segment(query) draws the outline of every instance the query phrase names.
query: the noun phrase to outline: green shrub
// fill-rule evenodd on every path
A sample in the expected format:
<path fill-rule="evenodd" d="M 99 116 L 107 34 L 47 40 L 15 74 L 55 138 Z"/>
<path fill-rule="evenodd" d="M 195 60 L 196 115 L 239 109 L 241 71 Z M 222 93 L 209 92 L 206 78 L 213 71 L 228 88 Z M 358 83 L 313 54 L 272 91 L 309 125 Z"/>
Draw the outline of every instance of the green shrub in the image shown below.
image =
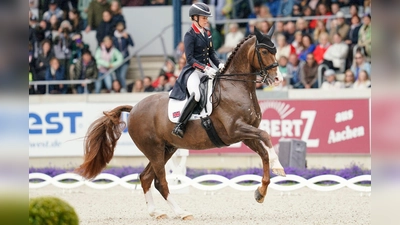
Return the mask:
<path fill-rule="evenodd" d="M 30 199 L 29 206 L 29 225 L 78 225 L 79 221 L 78 217 L 73 207 L 66 202 L 58 198 L 54 197 L 39 197 Z"/>

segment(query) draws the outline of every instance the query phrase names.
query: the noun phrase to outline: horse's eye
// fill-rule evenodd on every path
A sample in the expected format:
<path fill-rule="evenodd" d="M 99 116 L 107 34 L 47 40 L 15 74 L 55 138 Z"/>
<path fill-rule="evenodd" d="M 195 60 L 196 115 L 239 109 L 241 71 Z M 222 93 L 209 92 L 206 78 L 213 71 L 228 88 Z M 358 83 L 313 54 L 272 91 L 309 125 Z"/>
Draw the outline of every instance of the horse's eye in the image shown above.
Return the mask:
<path fill-rule="evenodd" d="M 266 50 L 262 50 L 262 54 L 264 54 L 264 55 L 268 53 Z"/>

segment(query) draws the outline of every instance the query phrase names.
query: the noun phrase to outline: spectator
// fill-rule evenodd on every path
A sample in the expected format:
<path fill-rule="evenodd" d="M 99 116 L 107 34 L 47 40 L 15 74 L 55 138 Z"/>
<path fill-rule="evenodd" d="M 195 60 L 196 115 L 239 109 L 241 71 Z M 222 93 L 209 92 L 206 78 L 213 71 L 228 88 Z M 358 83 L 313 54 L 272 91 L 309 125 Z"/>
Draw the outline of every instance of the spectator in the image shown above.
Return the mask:
<path fill-rule="evenodd" d="M 303 16 L 303 14 L 302 10 L 301 5 L 297 4 L 294 4 L 292 8 L 292 11 L 290 16 L 293 17 L 299 17 Z"/>
<path fill-rule="evenodd" d="M 277 11 L 277 15 L 275 15 L 276 18 L 276 16 L 280 17 L 284 17 L 291 16 L 292 12 L 292 11 L 294 8 L 294 0 L 282 0 L 280 1 L 279 2 L 279 7 Z M 298 8 L 301 8 L 298 6 L 297 4 Z"/>
<path fill-rule="evenodd" d="M 154 92 L 154 87 L 152 85 L 152 78 L 149 76 L 145 76 L 143 80 L 144 92 Z"/>
<path fill-rule="evenodd" d="M 324 75 L 326 79 L 322 84 L 321 87 L 321 89 L 326 90 L 332 90 L 339 89 L 343 88 L 343 83 L 339 81 L 336 81 L 336 75 L 334 70 L 330 69 L 329 69 L 324 72 Z"/>
<path fill-rule="evenodd" d="M 273 17 L 277 17 L 280 9 L 280 6 L 281 2 L 293 1 L 294 0 L 267 0 L 265 4 L 268 8 L 270 12 L 270 13 Z M 290 11 L 292 7 L 290 4 L 289 8 L 289 12 Z"/>
<path fill-rule="evenodd" d="M 113 0 L 111 3 L 110 8 L 112 16 L 111 22 L 112 24 L 112 31 L 113 33 L 116 29 L 118 23 L 123 23 L 123 24 L 126 29 L 126 24 L 123 14 L 122 16 L 122 11 L 121 6 L 118 0 Z"/>
<path fill-rule="evenodd" d="M 89 49 L 89 45 L 88 45 L 83 42 L 81 33 L 77 33 L 72 36 L 71 51 L 70 63 L 71 65 L 76 63 L 76 62 L 82 55 L 84 50 L 88 50 Z"/>
<path fill-rule="evenodd" d="M 353 88 L 354 83 L 355 79 L 353 72 L 349 69 L 345 71 L 344 87 L 345 88 Z"/>
<path fill-rule="evenodd" d="M 331 69 L 337 70 L 341 72 L 344 72 L 346 59 L 348 52 L 348 45 L 342 41 L 342 37 L 338 33 L 333 36 L 334 43 L 333 41 L 333 43 L 326 51 L 323 57 L 324 59 L 323 63 L 325 64 Z"/>
<path fill-rule="evenodd" d="M 68 29 L 69 28 L 64 28 L 59 36 L 57 36 L 54 40 L 54 45 L 53 47 L 55 56 L 63 66 L 63 72 L 65 68 L 69 68 L 69 59 L 71 58 L 71 54 L 72 40 L 70 37 L 70 33 Z M 69 73 L 70 72 L 66 71 L 65 72 Z"/>
<path fill-rule="evenodd" d="M 248 16 L 249 19 L 254 19 L 258 18 L 262 4 L 261 0 L 256 0 L 254 3 L 253 9 L 253 13 L 250 13 Z M 253 34 L 254 32 L 254 30 L 251 31 L 250 29 L 250 25 L 255 26 L 257 22 L 257 20 L 249 20 L 249 21 L 246 28 L 246 36 L 248 36 L 248 34 Z"/>
<path fill-rule="evenodd" d="M 312 11 L 311 7 L 307 6 L 303 8 L 303 17 L 315 16 L 315 14 L 313 10 Z M 308 22 L 309 29 L 313 30 L 315 29 L 317 24 L 317 20 L 313 19 Z M 325 22 L 324 23 L 325 25 Z"/>
<path fill-rule="evenodd" d="M 320 4 L 320 0 L 310 0 L 306 1 L 303 1 L 307 3 L 305 4 L 313 10 L 316 11 L 319 4 Z"/>
<path fill-rule="evenodd" d="M 35 27 L 35 34 L 37 43 L 41 43 L 44 39 L 52 40 L 52 33 L 50 29 L 49 23 L 43 20 L 41 21 L 40 21 L 38 26 Z"/>
<path fill-rule="evenodd" d="M 125 27 L 124 23 L 121 22 L 117 24 L 116 29 L 114 32 L 113 43 L 116 48 L 121 52 L 124 58 L 124 59 L 129 57 L 129 46 L 134 46 L 133 40 L 132 39 L 130 35 L 125 31 Z M 123 90 L 123 91 L 127 90 L 126 81 L 126 77 L 129 66 L 130 61 L 128 59 L 128 61 L 121 65 L 116 71 L 116 77 L 120 84 Z"/>
<path fill-rule="evenodd" d="M 281 74 L 283 77 L 287 77 L 288 79 L 288 71 L 287 67 L 288 63 L 288 58 L 284 56 L 280 56 L 282 57 L 278 58 L 278 65 L 279 63 L 278 69 Z"/>
<path fill-rule="evenodd" d="M 174 57 L 175 61 L 178 61 L 182 56 L 185 52 L 184 43 L 182 40 L 181 42 L 179 42 L 175 49 L 174 53 Z M 214 33 L 213 34 L 214 36 Z"/>
<path fill-rule="evenodd" d="M 96 63 L 91 54 L 89 50 L 84 50 L 81 57 L 77 60 L 73 69 L 71 72 L 71 76 L 72 76 L 74 80 L 93 80 L 97 79 L 98 75 L 98 71 Z M 82 83 L 75 86 L 76 91 L 79 95 L 85 92 L 85 88 L 86 84 Z M 94 89 L 94 85 L 93 83 L 89 83 L 88 85 L 87 83 L 87 92 L 92 93 Z"/>
<path fill-rule="evenodd" d="M 292 43 L 295 39 L 296 28 L 294 23 L 290 21 L 288 21 L 285 27 L 286 27 L 286 32 L 285 30 L 284 34 L 288 43 L 291 44 L 292 44 Z M 301 32 L 300 33 L 301 35 Z"/>
<path fill-rule="evenodd" d="M 317 6 L 317 9 L 315 10 L 316 14 L 316 16 L 329 16 L 333 14 L 329 11 L 329 10 L 328 6 L 323 2 L 319 2 Z M 327 19 L 323 19 L 323 20 L 325 24 L 327 23 Z M 329 30 L 329 27 L 326 28 Z"/>
<path fill-rule="evenodd" d="M 157 79 L 158 83 L 157 81 L 157 86 L 155 87 L 155 91 L 157 92 L 161 92 L 168 91 L 169 88 L 167 84 L 168 84 L 168 76 L 164 74 L 160 74 Z M 153 85 L 154 87 L 154 83 L 153 81 Z"/>
<path fill-rule="evenodd" d="M 132 88 L 132 92 L 135 93 L 140 92 L 144 92 L 144 87 L 143 80 L 139 79 L 134 82 L 134 87 Z"/>
<path fill-rule="evenodd" d="M 317 63 L 320 64 L 322 63 L 324 59 L 323 57 L 325 53 L 330 46 L 328 33 L 322 33 L 319 37 L 319 42 L 315 49 L 313 53 L 314 55 L 314 57 Z"/>
<path fill-rule="evenodd" d="M 322 21 L 324 20 L 318 20 L 316 23 L 316 28 L 314 29 L 313 36 L 314 40 L 316 41 L 320 40 L 320 35 L 324 34 L 325 32 L 328 36 L 328 33 L 324 22 Z M 328 42 L 329 40 L 329 35 L 328 37 Z"/>
<path fill-rule="evenodd" d="M 246 31 L 245 36 L 252 35 L 254 35 L 254 27 L 256 26 L 257 22 L 257 20 L 249 20 L 249 22 L 248 22 Z"/>
<path fill-rule="evenodd" d="M 366 55 L 370 57 L 371 55 L 371 15 L 369 14 L 365 14 L 363 18 L 363 24 L 360 28 L 359 31 L 358 46 L 364 49 Z"/>
<path fill-rule="evenodd" d="M 271 14 L 269 9 L 268 6 L 264 5 L 263 4 L 260 8 L 260 12 L 258 16 L 256 17 L 259 19 L 269 19 L 273 18 L 272 14 Z M 270 22 L 268 22 L 270 26 L 271 26 Z"/>
<path fill-rule="evenodd" d="M 362 69 L 359 73 L 359 75 L 356 81 L 354 82 L 353 89 L 366 89 L 371 87 L 371 82 L 368 75 L 367 71 L 363 70 Z"/>
<path fill-rule="evenodd" d="M 276 49 L 277 47 L 277 52 L 275 56 L 278 60 L 279 58 L 280 60 L 281 56 L 286 56 L 284 57 L 288 58 L 290 54 L 295 53 L 296 53 L 296 49 L 291 45 L 286 42 L 286 37 L 282 34 L 278 34 L 277 37 L 277 44 Z"/>
<path fill-rule="evenodd" d="M 356 80 L 358 79 L 359 73 L 361 70 L 365 70 L 369 76 L 371 72 L 371 64 L 365 61 L 365 59 L 363 55 L 359 52 L 357 52 L 353 61 L 353 65 L 351 66 L 351 70 L 354 74 Z"/>
<path fill-rule="evenodd" d="M 100 23 L 97 28 L 96 38 L 98 42 L 98 45 L 100 45 L 105 36 L 110 36 L 112 37 L 114 33 L 112 26 L 112 15 L 110 11 L 106 10 L 102 13 L 103 15 L 103 19 Z"/>
<path fill-rule="evenodd" d="M 62 66 L 57 58 L 53 57 L 50 61 L 50 65 L 47 70 L 46 73 L 45 78 L 47 81 L 58 80 L 65 80 L 64 69 L 64 67 Z M 52 94 L 66 94 L 67 90 L 67 86 L 63 84 L 60 84 L 56 85 L 49 85 L 49 93 Z"/>
<path fill-rule="evenodd" d="M 32 71 L 30 66 L 29 65 L 29 70 L 28 74 L 29 82 L 32 81 L 33 81 L 33 76 Z M 36 93 L 34 89 L 33 85 L 29 85 L 29 95 L 33 94 L 37 94 Z"/>
<path fill-rule="evenodd" d="M 114 47 L 112 40 L 110 36 L 105 36 L 102 43 L 96 50 L 95 59 L 98 67 L 99 73 L 99 77 L 95 84 L 95 92 L 99 94 L 102 89 L 103 79 L 108 92 L 111 92 L 112 88 L 112 82 L 113 78 L 112 78 L 111 74 L 106 74 L 112 69 L 119 66 L 123 61 L 123 57 L 119 50 Z"/>
<path fill-rule="evenodd" d="M 164 91 L 165 87 L 163 86 L 168 82 L 169 78 L 174 76 L 175 63 L 169 58 L 165 61 L 165 62 L 159 73 L 159 75 L 156 80 L 152 83 L 152 86 L 157 90 L 155 91 L 160 91 L 160 90 Z M 164 77 L 162 76 L 166 76 L 167 78 L 164 83 Z"/>
<path fill-rule="evenodd" d="M 34 68 L 35 73 L 34 80 L 37 81 L 41 81 L 46 80 L 46 72 L 50 66 L 50 61 L 53 57 L 54 59 L 54 54 L 51 50 L 51 41 L 46 39 L 41 42 L 41 50 L 36 61 L 35 70 Z M 37 90 L 36 92 L 40 94 L 44 94 L 45 92 L 46 87 L 43 85 L 38 85 Z"/>
<path fill-rule="evenodd" d="M 179 77 L 180 74 L 183 68 L 186 64 L 186 59 L 185 57 L 181 57 L 178 61 L 178 63 L 175 70 L 174 71 L 174 75 L 176 78 Z"/>
<path fill-rule="evenodd" d="M 336 14 L 336 20 L 333 20 L 330 27 L 329 38 L 330 36 L 330 41 L 333 42 L 333 38 L 334 34 L 339 33 L 341 37 L 345 38 L 346 36 L 347 38 L 350 28 L 350 26 L 349 25 L 345 23 L 344 13 L 340 11 Z"/>
<path fill-rule="evenodd" d="M 100 24 L 103 20 L 103 12 L 110 9 L 110 4 L 105 0 L 93 0 L 89 5 L 87 13 L 88 15 L 87 23 L 88 22 L 86 29 L 84 30 L 87 32 L 89 32 L 91 30 L 96 30 Z"/>
<path fill-rule="evenodd" d="M 336 15 L 337 16 L 337 14 L 340 10 L 340 7 L 338 2 L 332 2 L 330 5 L 330 13 L 331 11 L 332 15 Z M 326 26 L 330 28 L 330 29 L 332 28 L 331 23 L 332 25 L 332 21 L 336 21 L 336 19 L 337 17 L 336 18 L 332 18 L 328 19 L 326 23 L 328 25 Z M 345 23 L 348 24 L 346 21 L 345 19 Z M 329 4 L 328 5 L 329 7 Z"/>
<path fill-rule="evenodd" d="M 175 76 L 173 76 L 169 78 L 168 81 L 168 82 L 165 86 L 166 91 L 169 91 L 167 92 L 171 91 L 175 84 L 177 79 Z"/>
<path fill-rule="evenodd" d="M 355 16 L 359 17 L 357 16 L 359 16 L 359 12 L 358 5 L 356 4 L 351 4 L 349 8 L 349 12 L 351 17 L 347 19 L 346 18 L 346 23 L 348 24 L 352 24 L 352 18 Z"/>
<path fill-rule="evenodd" d="M 310 28 L 309 29 L 308 24 L 306 20 L 301 17 L 297 19 L 296 24 L 296 29 L 297 31 L 301 31 L 302 33 L 302 35 L 310 35 L 312 32 Z"/>
<path fill-rule="evenodd" d="M 68 29 L 69 34 L 73 33 L 72 32 L 72 27 L 71 23 L 67 20 L 65 20 L 61 22 L 59 29 L 59 34 L 61 34 L 63 30 L 64 29 Z"/>
<path fill-rule="evenodd" d="M 303 34 L 302 36 L 301 31 L 296 31 L 295 35 L 295 39 L 292 43 L 292 45 L 295 49 L 296 55 L 299 55 L 304 48 L 303 48 L 302 44 L 302 40 Z"/>
<path fill-rule="evenodd" d="M 350 68 L 351 64 L 352 66 L 353 56 L 353 51 L 352 51 L 355 45 L 357 44 L 358 40 L 358 36 L 359 30 L 361 26 L 360 19 L 358 16 L 353 16 L 351 19 L 351 26 L 348 35 L 345 39 L 345 43 L 349 46 L 349 51 L 346 62 L 346 68 Z"/>
<path fill-rule="evenodd" d="M 120 93 L 124 92 L 121 86 L 121 85 L 118 80 L 113 80 L 112 85 L 112 91 L 111 89 L 110 93 Z"/>
<path fill-rule="evenodd" d="M 306 63 L 302 64 L 300 71 L 300 79 L 303 86 L 307 89 L 314 88 L 318 88 L 318 63 L 315 61 L 314 56 L 312 53 L 308 53 L 306 57 Z"/>
<path fill-rule="evenodd" d="M 215 20 L 225 20 L 230 17 L 229 14 L 232 10 L 232 0 L 227 0 L 229 1 L 223 0 L 210 0 L 209 3 L 210 5 L 214 5 L 215 7 Z M 216 27 L 216 29 L 220 34 L 224 26 L 224 24 L 217 24 Z M 227 6 L 229 7 L 226 7 Z"/>
<path fill-rule="evenodd" d="M 50 19 L 54 14 L 59 22 L 63 19 L 63 16 L 64 12 L 57 6 L 57 2 L 55 0 L 51 0 L 49 3 L 48 11 L 46 11 L 43 15 L 43 20 L 50 22 Z"/>
<path fill-rule="evenodd" d="M 59 29 L 60 27 L 60 23 L 55 15 L 54 15 L 52 16 L 51 16 L 50 20 L 49 24 L 50 23 L 51 40 L 54 41 L 56 37 L 60 35 Z"/>
<path fill-rule="evenodd" d="M 270 23 L 267 21 L 266 20 L 259 22 L 257 25 L 257 27 L 262 34 L 267 34 L 270 29 Z"/>
<path fill-rule="evenodd" d="M 80 18 L 82 19 L 84 28 L 86 28 L 88 24 L 88 10 L 89 4 L 90 4 L 92 0 L 78 0 L 78 4 L 77 8 L 80 13 Z"/>
<path fill-rule="evenodd" d="M 80 17 L 80 15 L 77 9 L 73 9 L 69 11 L 68 15 L 70 24 L 72 25 L 72 33 L 75 33 L 80 32 L 85 29 L 84 22 Z"/>
<path fill-rule="evenodd" d="M 300 67 L 300 62 L 296 54 L 290 54 L 288 61 L 289 61 L 287 67 L 287 74 L 290 79 L 290 85 L 294 86 L 292 87 L 295 88 L 304 88 L 304 87 L 301 82 L 300 77 L 300 71 L 301 65 Z"/>
<path fill-rule="evenodd" d="M 221 47 L 216 51 L 220 54 L 220 58 L 225 61 L 226 61 L 227 58 L 232 51 L 237 45 L 244 37 L 243 33 L 240 31 L 237 23 L 233 23 L 229 25 L 229 31 L 226 35 L 225 37 L 225 41 L 222 47 Z"/>
<path fill-rule="evenodd" d="M 301 45 L 303 48 L 298 57 L 301 61 L 305 62 L 307 57 L 307 54 L 312 53 L 313 53 L 316 47 L 314 43 L 313 45 L 313 41 L 311 37 L 311 36 L 306 34 L 302 36 L 302 40 Z"/>

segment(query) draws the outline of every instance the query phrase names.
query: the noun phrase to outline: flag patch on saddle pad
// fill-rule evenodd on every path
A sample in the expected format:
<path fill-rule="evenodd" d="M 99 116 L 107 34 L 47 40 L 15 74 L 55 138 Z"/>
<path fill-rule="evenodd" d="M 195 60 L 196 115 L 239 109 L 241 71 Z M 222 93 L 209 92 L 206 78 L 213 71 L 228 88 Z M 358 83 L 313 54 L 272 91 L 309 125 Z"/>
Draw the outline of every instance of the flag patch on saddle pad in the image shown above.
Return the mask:
<path fill-rule="evenodd" d="M 173 118 L 181 117 L 180 116 L 180 111 L 177 111 L 172 113 Z"/>

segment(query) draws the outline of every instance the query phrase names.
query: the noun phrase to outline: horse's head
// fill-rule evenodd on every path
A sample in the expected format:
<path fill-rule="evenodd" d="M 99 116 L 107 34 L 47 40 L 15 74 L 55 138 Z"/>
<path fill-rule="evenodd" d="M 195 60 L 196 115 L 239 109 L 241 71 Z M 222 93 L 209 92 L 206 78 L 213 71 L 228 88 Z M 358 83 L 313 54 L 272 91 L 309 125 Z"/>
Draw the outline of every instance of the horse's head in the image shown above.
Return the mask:
<path fill-rule="evenodd" d="M 260 74 L 262 78 L 262 82 L 263 82 L 269 85 L 277 85 L 282 82 L 283 79 L 281 75 L 278 70 L 278 64 L 275 57 L 276 51 L 277 51 L 275 46 L 271 39 L 274 31 L 275 26 L 273 25 L 267 34 L 265 35 L 255 28 L 254 29 L 255 34 L 256 38 L 255 45 L 252 55 L 252 61 L 250 61 L 251 65 L 255 68 L 260 71 Z M 254 56 L 257 55 L 257 57 Z"/>

